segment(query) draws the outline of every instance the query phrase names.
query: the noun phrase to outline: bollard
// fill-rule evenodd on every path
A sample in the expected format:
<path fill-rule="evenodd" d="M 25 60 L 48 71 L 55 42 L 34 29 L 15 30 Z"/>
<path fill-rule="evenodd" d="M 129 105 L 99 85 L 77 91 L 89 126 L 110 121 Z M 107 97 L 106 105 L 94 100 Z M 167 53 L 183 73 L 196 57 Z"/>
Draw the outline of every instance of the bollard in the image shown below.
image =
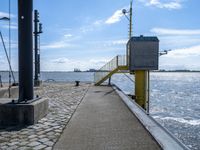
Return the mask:
<path fill-rule="evenodd" d="M 75 83 L 75 86 L 79 86 L 80 81 L 75 81 L 76 85 Z"/>

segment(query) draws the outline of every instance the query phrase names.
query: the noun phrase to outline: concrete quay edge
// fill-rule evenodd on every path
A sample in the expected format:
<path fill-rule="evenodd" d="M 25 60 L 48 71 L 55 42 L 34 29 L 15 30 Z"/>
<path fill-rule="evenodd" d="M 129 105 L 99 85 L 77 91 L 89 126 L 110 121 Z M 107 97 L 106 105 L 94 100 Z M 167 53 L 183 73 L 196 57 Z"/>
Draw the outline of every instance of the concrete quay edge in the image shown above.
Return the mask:
<path fill-rule="evenodd" d="M 122 100 L 130 110 L 138 119 L 145 128 L 157 142 L 164 150 L 189 150 L 189 148 L 185 145 L 178 139 L 171 134 L 167 129 L 162 126 L 152 117 L 146 114 L 146 112 L 135 102 L 130 98 L 119 88 L 114 84 L 113 83 L 112 87 L 120 97 Z"/>

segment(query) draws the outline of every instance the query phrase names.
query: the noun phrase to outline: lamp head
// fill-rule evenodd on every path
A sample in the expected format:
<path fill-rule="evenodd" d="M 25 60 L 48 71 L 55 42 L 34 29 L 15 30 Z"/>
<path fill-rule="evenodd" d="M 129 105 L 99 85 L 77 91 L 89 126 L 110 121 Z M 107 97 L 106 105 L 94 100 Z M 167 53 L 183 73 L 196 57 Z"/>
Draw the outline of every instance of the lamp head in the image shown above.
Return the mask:
<path fill-rule="evenodd" d="M 128 12 L 127 11 L 126 9 L 123 9 L 122 12 L 124 15 Z"/>
<path fill-rule="evenodd" d="M 0 17 L 0 20 L 8 20 L 9 22 L 10 18 L 6 17 L 2 17 L 1 19 Z"/>

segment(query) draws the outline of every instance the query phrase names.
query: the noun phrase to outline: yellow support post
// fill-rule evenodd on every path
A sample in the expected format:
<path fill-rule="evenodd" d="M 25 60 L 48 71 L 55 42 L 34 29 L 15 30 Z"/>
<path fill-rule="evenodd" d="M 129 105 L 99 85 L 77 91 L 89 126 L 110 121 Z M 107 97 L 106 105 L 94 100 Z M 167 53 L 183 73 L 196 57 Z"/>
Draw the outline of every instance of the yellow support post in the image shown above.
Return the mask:
<path fill-rule="evenodd" d="M 136 103 L 138 103 L 141 107 L 145 109 L 145 110 L 148 109 L 147 103 L 149 102 L 149 77 L 148 73 L 150 72 L 143 70 L 137 70 L 139 71 L 135 71 L 135 89 Z"/>

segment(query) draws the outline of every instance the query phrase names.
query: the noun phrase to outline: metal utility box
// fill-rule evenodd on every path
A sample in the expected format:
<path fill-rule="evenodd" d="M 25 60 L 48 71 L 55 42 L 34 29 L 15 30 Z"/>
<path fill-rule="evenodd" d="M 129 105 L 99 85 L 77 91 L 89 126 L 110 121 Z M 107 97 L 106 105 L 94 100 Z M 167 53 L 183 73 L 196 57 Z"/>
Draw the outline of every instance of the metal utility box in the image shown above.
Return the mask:
<path fill-rule="evenodd" d="M 158 66 L 159 50 L 159 41 L 157 37 L 144 36 L 141 36 L 137 37 L 133 37 L 128 41 L 127 46 L 127 57 L 128 62 L 127 63 L 129 67 L 130 71 L 139 70 L 158 70 Z"/>

